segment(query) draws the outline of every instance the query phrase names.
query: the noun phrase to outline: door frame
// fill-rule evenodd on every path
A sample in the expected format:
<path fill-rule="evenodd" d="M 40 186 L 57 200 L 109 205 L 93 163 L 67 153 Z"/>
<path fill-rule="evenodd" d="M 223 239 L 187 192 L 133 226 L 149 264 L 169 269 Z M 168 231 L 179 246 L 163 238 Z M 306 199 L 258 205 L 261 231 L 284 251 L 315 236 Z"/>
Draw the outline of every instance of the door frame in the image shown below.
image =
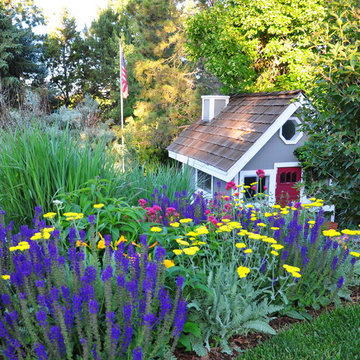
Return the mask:
<path fill-rule="evenodd" d="M 301 167 L 300 163 L 298 162 L 277 162 L 275 163 L 274 164 L 274 168 L 275 176 L 277 176 L 278 170 L 278 168 L 287 167 Z M 300 190 L 300 202 L 302 203 L 309 202 L 307 198 L 304 194 L 304 190 L 302 187 Z M 300 181 L 302 181 L 303 177 L 303 168 L 301 168 L 301 177 Z M 275 183 L 275 187 L 274 191 L 276 191 L 276 181 Z"/>

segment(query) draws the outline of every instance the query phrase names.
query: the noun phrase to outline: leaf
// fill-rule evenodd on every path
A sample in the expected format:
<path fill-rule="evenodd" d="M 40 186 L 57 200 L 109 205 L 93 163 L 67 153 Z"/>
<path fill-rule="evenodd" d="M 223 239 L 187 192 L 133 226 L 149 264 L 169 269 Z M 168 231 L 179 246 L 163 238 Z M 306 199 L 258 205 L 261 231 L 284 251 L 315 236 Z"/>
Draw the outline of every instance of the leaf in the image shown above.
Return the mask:
<path fill-rule="evenodd" d="M 201 331 L 198 325 L 199 324 L 197 324 L 193 322 L 188 321 L 184 324 L 183 331 L 184 332 L 186 332 L 190 333 L 196 337 L 201 337 Z"/>
<path fill-rule="evenodd" d="M 192 344 L 193 351 L 200 357 L 204 357 L 208 355 L 208 353 L 206 349 L 201 342 L 197 342 Z"/>
<path fill-rule="evenodd" d="M 259 320 L 255 320 L 253 321 L 249 321 L 243 324 L 243 327 L 246 329 L 250 329 L 258 331 L 264 333 L 274 335 L 276 335 L 276 331 L 267 323 L 263 321 Z"/>

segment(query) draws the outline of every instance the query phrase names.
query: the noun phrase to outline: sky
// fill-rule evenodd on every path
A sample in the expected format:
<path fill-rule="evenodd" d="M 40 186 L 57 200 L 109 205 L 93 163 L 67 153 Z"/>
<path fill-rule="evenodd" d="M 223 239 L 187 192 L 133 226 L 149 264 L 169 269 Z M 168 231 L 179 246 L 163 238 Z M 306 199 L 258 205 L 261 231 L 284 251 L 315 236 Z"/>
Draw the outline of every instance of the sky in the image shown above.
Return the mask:
<path fill-rule="evenodd" d="M 47 18 L 48 26 L 44 28 L 38 29 L 38 32 L 49 32 L 53 30 L 58 25 L 61 12 L 65 6 L 72 16 L 75 17 L 78 30 L 82 30 L 86 24 L 89 27 L 91 23 L 97 16 L 98 10 L 101 9 L 106 8 L 107 4 L 107 0 L 34 0 L 34 3 L 39 7 L 43 9 L 44 16 Z"/>

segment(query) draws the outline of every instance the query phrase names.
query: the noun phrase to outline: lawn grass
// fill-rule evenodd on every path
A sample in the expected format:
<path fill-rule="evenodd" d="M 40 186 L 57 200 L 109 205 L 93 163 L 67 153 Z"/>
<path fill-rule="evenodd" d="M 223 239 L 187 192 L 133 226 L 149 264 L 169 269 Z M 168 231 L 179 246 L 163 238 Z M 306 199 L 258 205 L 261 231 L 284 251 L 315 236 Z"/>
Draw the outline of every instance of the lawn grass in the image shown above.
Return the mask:
<path fill-rule="evenodd" d="M 333 360 L 360 359 L 360 305 L 351 305 L 339 308 L 333 311 L 324 313 L 317 318 L 309 322 L 302 322 L 295 325 L 290 329 L 278 332 L 279 334 L 253 349 L 247 351 L 239 356 L 237 360 L 258 360 L 262 359 L 271 360 Z"/>

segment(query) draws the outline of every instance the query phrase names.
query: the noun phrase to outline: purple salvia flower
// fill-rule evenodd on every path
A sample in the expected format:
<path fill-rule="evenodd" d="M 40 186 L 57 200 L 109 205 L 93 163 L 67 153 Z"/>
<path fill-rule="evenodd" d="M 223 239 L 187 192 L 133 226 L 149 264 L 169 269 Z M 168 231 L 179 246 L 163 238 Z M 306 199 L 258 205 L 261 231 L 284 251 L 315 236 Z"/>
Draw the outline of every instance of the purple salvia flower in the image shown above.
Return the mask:
<path fill-rule="evenodd" d="M 155 322 L 156 318 L 154 314 L 150 313 L 146 314 L 145 313 L 144 320 L 143 318 L 144 323 L 147 327 L 152 328 L 152 327 Z"/>
<path fill-rule="evenodd" d="M 350 262 L 352 266 L 354 266 L 357 260 L 357 258 L 353 257 Z"/>
<path fill-rule="evenodd" d="M 307 253 L 308 251 L 307 246 L 302 246 L 301 249 L 301 256 L 303 259 L 307 257 Z"/>
<path fill-rule="evenodd" d="M 75 269 L 76 257 L 76 248 L 74 247 L 70 247 L 68 250 L 68 257 L 70 264 L 71 269 Z"/>
<path fill-rule="evenodd" d="M 71 297 L 70 288 L 65 286 L 61 286 L 62 295 L 65 300 L 69 305 L 71 301 Z"/>
<path fill-rule="evenodd" d="M 115 312 L 113 311 L 108 311 L 110 312 L 106 312 L 106 317 L 107 321 L 111 322 L 112 323 L 114 322 L 115 318 Z"/>
<path fill-rule="evenodd" d="M 142 360 L 142 351 L 140 347 L 135 347 L 133 351 L 133 360 Z"/>
<path fill-rule="evenodd" d="M 63 308 L 64 314 L 65 324 L 68 330 L 72 329 L 74 325 L 74 314 L 72 310 L 70 309 Z"/>
<path fill-rule="evenodd" d="M 121 274 L 117 276 L 117 286 L 121 287 L 125 287 L 125 276 L 122 274 Z"/>
<path fill-rule="evenodd" d="M 171 312 L 172 307 L 171 298 L 168 291 L 163 287 L 161 287 L 159 291 L 160 306 L 159 319 L 160 320 L 162 320 L 165 316 Z"/>
<path fill-rule="evenodd" d="M 131 322 L 132 312 L 132 308 L 131 304 L 125 304 L 123 307 L 123 312 L 124 320 L 126 323 L 130 323 Z"/>
<path fill-rule="evenodd" d="M 36 314 L 37 322 L 38 322 L 40 326 L 45 327 L 47 326 L 47 316 L 45 312 L 46 311 L 38 311 Z"/>
<path fill-rule="evenodd" d="M 56 326 L 52 326 L 54 327 L 51 327 L 49 337 L 52 342 L 56 344 L 62 357 L 65 357 L 66 353 L 65 347 L 64 340 L 61 333 L 60 327 Z"/>
<path fill-rule="evenodd" d="M 114 324 L 112 327 L 111 336 L 112 344 L 116 345 L 118 343 L 121 333 L 120 326 L 118 324 Z"/>
<path fill-rule="evenodd" d="M 174 319 L 174 327 L 173 336 L 176 338 L 180 337 L 180 335 L 183 329 L 186 319 L 186 310 L 187 304 L 185 300 L 184 299 L 180 299 L 180 300 L 177 307 Z"/>
<path fill-rule="evenodd" d="M 81 280 L 81 281 L 85 283 L 90 284 L 94 281 L 96 280 L 96 274 L 97 272 L 95 266 L 88 266 L 85 270 L 84 275 Z"/>
<path fill-rule="evenodd" d="M 105 246 L 107 247 L 110 246 L 111 242 L 111 236 L 108 234 L 107 233 L 104 237 Z"/>
<path fill-rule="evenodd" d="M 103 272 L 101 278 L 103 282 L 105 282 L 111 279 L 113 275 L 113 269 L 111 265 L 108 265 Z"/>
<path fill-rule="evenodd" d="M 55 261 L 57 258 L 58 254 L 58 250 L 55 244 L 56 243 L 50 242 L 49 241 L 48 246 L 49 254 L 51 259 Z"/>
<path fill-rule="evenodd" d="M 51 233 L 52 238 L 57 239 L 61 238 L 60 237 L 60 230 L 56 229 Z"/>
<path fill-rule="evenodd" d="M 34 347 L 35 352 L 38 360 L 47 360 L 48 358 L 46 351 L 44 347 L 41 343 L 36 343 Z"/>
<path fill-rule="evenodd" d="M 261 259 L 260 268 L 260 273 L 264 273 L 266 269 L 267 266 L 267 262 L 266 258 L 262 257 Z"/>
<path fill-rule="evenodd" d="M 288 258 L 289 252 L 288 250 L 283 250 L 283 251 L 281 255 L 281 260 L 285 260 L 284 261 Z"/>
<path fill-rule="evenodd" d="M 20 292 L 19 295 L 20 299 L 25 300 L 26 300 L 26 293 L 24 293 Z"/>
<path fill-rule="evenodd" d="M 95 295 L 94 288 L 92 285 L 89 285 L 85 284 L 84 286 L 80 288 L 80 295 L 83 299 L 85 301 L 89 301 L 89 300 L 94 298 Z"/>
<path fill-rule="evenodd" d="M 36 280 L 35 282 L 35 286 L 38 287 L 42 288 L 46 285 L 45 284 L 43 280 Z"/>
<path fill-rule="evenodd" d="M 59 266 L 63 266 L 65 265 L 65 261 L 66 261 L 64 256 L 59 256 L 57 259 L 58 264 Z"/>
<path fill-rule="evenodd" d="M 176 279 L 176 284 L 179 289 L 182 289 L 184 282 L 184 278 L 180 276 L 179 275 Z"/>
<path fill-rule="evenodd" d="M 139 236 L 140 243 L 141 245 L 147 248 L 147 235 L 143 234 Z"/>
<path fill-rule="evenodd" d="M 166 253 L 165 249 L 160 246 L 159 245 L 156 249 L 155 256 L 155 260 L 159 262 L 162 262 L 165 257 Z"/>
<path fill-rule="evenodd" d="M 13 312 L 6 312 L 4 313 L 4 317 L 7 323 L 11 326 L 15 325 L 18 317 L 18 313 L 15 311 Z"/>
<path fill-rule="evenodd" d="M 338 242 L 336 241 L 334 241 L 333 244 L 333 249 L 336 250 L 339 246 Z"/>
<path fill-rule="evenodd" d="M 138 291 L 137 281 L 135 280 L 133 280 L 126 283 L 126 288 L 129 293 L 130 291 L 131 296 L 135 299 L 137 297 Z"/>
<path fill-rule="evenodd" d="M 11 304 L 11 300 L 10 296 L 6 293 L 5 294 L 1 294 L 1 299 L 2 303 L 4 306 L 9 305 Z"/>
<path fill-rule="evenodd" d="M 74 246 L 76 242 L 76 229 L 73 227 L 72 226 L 69 230 L 69 234 L 68 236 L 69 242 L 71 246 Z"/>
<path fill-rule="evenodd" d="M 82 297 L 77 294 L 74 294 L 73 299 L 73 308 L 75 313 L 80 314 L 81 314 L 82 308 Z"/>
<path fill-rule="evenodd" d="M 344 251 L 341 263 L 344 264 L 346 260 L 349 255 L 349 251 L 350 252 L 348 248 L 346 249 L 344 250 L 346 251 Z"/>
<path fill-rule="evenodd" d="M 338 279 L 337 285 L 337 289 L 338 287 L 339 289 L 343 286 L 344 282 L 344 277 L 340 276 Z"/>
<path fill-rule="evenodd" d="M 331 268 L 332 271 L 335 271 L 338 261 L 339 260 L 337 256 L 334 256 L 332 261 Z"/>
<path fill-rule="evenodd" d="M 126 352 L 129 345 L 131 341 L 133 333 L 133 329 L 131 325 L 126 325 L 124 329 L 123 336 L 123 340 L 121 348 L 121 351 L 125 353 Z"/>
<path fill-rule="evenodd" d="M 50 290 L 51 298 L 51 300 L 54 302 L 59 300 L 60 290 L 54 287 Z"/>
<path fill-rule="evenodd" d="M 96 216 L 94 215 L 89 215 L 88 217 L 88 221 L 91 225 L 95 225 Z"/>
<path fill-rule="evenodd" d="M 92 314 L 97 314 L 99 310 L 99 306 L 97 301 L 92 299 L 89 302 L 89 312 Z"/>

